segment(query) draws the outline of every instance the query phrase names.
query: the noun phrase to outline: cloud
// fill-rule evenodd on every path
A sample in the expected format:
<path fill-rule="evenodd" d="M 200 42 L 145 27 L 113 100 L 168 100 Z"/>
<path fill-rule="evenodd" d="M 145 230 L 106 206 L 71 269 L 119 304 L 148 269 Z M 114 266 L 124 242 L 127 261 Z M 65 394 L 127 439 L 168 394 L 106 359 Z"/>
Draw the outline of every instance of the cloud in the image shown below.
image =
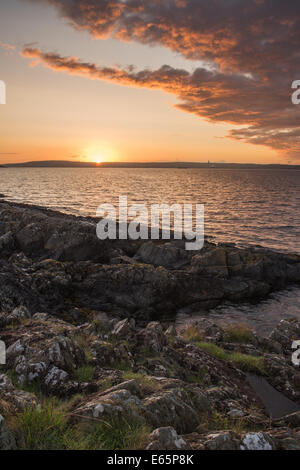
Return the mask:
<path fill-rule="evenodd" d="M 240 74 L 231 74 L 208 70 L 204 68 L 198 68 L 192 73 L 165 65 L 157 70 L 135 71 L 134 67 L 123 69 L 115 67 L 99 67 L 92 63 L 80 61 L 77 57 L 63 57 L 55 53 L 44 52 L 37 48 L 25 48 L 22 52 L 22 56 L 31 59 L 35 65 L 40 62 L 54 71 L 62 71 L 92 79 L 109 81 L 125 86 L 131 86 L 162 90 L 178 97 L 179 101 L 177 108 L 204 118 L 212 122 L 223 122 L 246 127 L 232 130 L 229 135 L 232 139 L 245 141 L 253 144 L 266 145 L 283 153 L 291 153 L 296 157 L 299 151 L 300 108 L 293 105 L 289 98 L 289 88 L 279 89 L 275 87 L 270 97 L 269 83 L 258 81 Z"/>
<path fill-rule="evenodd" d="M 16 49 L 16 46 L 6 43 L 2 42 L 0 42 L 0 43 L 0 47 L 4 49 L 5 50 L 7 55 L 12 55 Z"/>
<path fill-rule="evenodd" d="M 129 86 L 138 86 L 161 89 L 178 97 L 179 101 L 177 108 L 197 115 L 214 122 L 224 122 L 243 127 L 231 129 L 230 138 L 254 144 L 265 145 L 282 153 L 300 158 L 300 107 L 291 104 L 291 82 L 299 78 L 300 38 L 300 3 L 294 1 L 268 0 L 65 0 L 36 0 L 53 4 L 76 30 L 87 30 L 95 38 L 114 37 L 123 41 L 135 41 L 143 44 L 164 46 L 192 61 L 201 60 L 209 64 L 209 69 L 199 68 L 193 73 L 164 66 L 155 71 L 111 68 L 99 68 L 94 64 L 82 62 L 77 57 L 64 57 L 27 47 L 22 55 L 38 59 L 52 69 L 85 76 L 93 79 L 108 80 Z"/>

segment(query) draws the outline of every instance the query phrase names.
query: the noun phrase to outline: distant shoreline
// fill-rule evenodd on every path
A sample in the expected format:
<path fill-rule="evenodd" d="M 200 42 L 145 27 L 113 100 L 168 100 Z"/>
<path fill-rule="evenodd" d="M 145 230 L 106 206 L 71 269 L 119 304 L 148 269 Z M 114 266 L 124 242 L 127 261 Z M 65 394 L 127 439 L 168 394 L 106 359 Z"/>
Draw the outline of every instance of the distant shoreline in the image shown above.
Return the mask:
<path fill-rule="evenodd" d="M 300 170 L 300 165 L 265 164 L 220 163 L 186 162 L 105 162 L 99 164 L 92 162 L 79 162 L 54 160 L 52 161 L 36 161 L 17 163 L 4 164 L 0 166 L 2 168 L 14 168 L 16 167 L 29 168 L 95 168 L 99 169 L 104 168 L 164 168 L 187 169 L 196 169 L 201 168 L 208 169 L 279 169 Z"/>

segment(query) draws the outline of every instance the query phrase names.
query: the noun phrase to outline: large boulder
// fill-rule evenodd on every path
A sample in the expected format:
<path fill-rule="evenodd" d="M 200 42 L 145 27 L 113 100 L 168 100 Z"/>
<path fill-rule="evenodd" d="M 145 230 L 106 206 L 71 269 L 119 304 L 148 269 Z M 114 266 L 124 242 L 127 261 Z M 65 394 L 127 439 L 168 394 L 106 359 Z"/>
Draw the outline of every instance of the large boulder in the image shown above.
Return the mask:
<path fill-rule="evenodd" d="M 146 243 L 143 243 L 135 255 L 135 259 L 144 263 L 150 264 L 154 266 L 161 266 L 167 268 L 179 268 L 187 265 L 191 256 L 188 251 L 185 250 L 176 246 L 175 242 L 171 243 L 162 243 L 158 244 L 150 241 Z"/>
<path fill-rule="evenodd" d="M 156 429 L 150 434 L 149 438 L 150 442 L 145 450 L 186 450 L 190 449 L 190 448 L 184 439 L 180 436 L 179 436 L 174 428 L 169 426 L 170 427 L 163 427 Z"/>
<path fill-rule="evenodd" d="M 15 334 L 11 334 L 8 330 L 7 335 L 1 334 L 2 339 L 7 337 L 10 344 L 6 351 L 7 361 L 6 366 L 14 371 L 19 382 L 22 383 L 38 383 L 45 393 L 65 394 L 79 391 L 79 384 L 73 381 L 71 377 L 74 371 L 79 367 L 85 363 L 85 356 L 83 350 L 69 337 L 64 335 L 64 333 L 71 333 L 72 327 L 64 324 L 64 322 L 34 319 L 24 328 L 16 329 Z"/>

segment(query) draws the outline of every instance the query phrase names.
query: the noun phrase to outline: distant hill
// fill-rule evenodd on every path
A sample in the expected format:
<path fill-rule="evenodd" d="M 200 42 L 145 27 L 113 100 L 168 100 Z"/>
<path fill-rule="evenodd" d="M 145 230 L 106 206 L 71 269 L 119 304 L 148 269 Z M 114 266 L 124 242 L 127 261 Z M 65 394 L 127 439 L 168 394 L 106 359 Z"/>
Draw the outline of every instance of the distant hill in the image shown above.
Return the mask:
<path fill-rule="evenodd" d="M 205 168 L 210 168 L 237 169 L 241 168 L 256 169 L 293 169 L 300 170 L 300 165 L 260 164 L 225 163 L 181 162 L 104 162 L 100 164 L 93 162 L 81 162 L 58 160 L 49 160 L 47 161 L 33 161 L 21 163 L 17 163 L 1 165 L 5 167 L 30 167 L 53 168 L 115 168 L 176 168 L 180 169 Z"/>

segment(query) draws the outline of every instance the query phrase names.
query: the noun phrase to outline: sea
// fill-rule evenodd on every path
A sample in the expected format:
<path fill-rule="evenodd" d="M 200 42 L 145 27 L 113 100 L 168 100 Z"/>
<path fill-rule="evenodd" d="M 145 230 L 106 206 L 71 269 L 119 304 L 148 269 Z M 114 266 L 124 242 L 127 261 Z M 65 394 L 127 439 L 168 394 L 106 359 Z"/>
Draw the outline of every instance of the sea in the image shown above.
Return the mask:
<path fill-rule="evenodd" d="M 205 209 L 205 234 L 215 242 L 235 243 L 240 246 L 258 245 L 284 252 L 300 253 L 300 171 L 293 169 L 240 169 L 200 168 L 196 169 L 174 168 L 32 168 L 13 167 L 15 168 L 0 168 L 0 192 L 7 200 L 43 206 L 69 214 L 84 216 L 96 216 L 97 207 L 104 203 L 118 205 L 119 196 L 127 196 L 129 204 L 144 204 L 150 208 L 151 204 L 203 204 Z M 248 324 L 262 334 L 269 332 L 281 318 L 300 318 L 300 289 L 296 286 L 292 286 L 287 290 L 274 294 L 268 299 L 257 304 L 226 305 L 210 311 L 207 315 L 218 323 L 231 323 L 235 322 Z M 193 321 L 204 312 L 199 312 L 192 315 L 182 312 L 176 317 L 179 327 Z"/>

